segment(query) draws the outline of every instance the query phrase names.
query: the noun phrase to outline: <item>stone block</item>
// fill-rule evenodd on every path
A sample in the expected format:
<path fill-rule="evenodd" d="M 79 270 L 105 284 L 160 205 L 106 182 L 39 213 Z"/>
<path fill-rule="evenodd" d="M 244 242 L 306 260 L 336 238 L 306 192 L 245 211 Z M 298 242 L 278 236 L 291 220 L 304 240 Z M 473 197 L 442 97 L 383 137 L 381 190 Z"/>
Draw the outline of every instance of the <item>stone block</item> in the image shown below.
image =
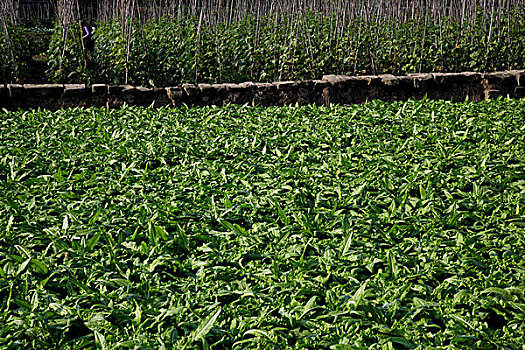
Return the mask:
<path fill-rule="evenodd" d="M 216 90 L 217 93 L 223 93 L 228 90 L 224 83 L 223 85 L 222 83 L 220 84 L 212 84 L 212 88 Z"/>
<path fill-rule="evenodd" d="M 86 105 L 100 107 L 102 107 L 106 105 L 106 100 L 108 96 L 108 94 L 109 86 L 104 84 L 93 84 L 88 90 L 87 94 L 85 94 L 89 96 L 89 101 L 86 101 Z"/>
<path fill-rule="evenodd" d="M 323 89 L 329 86 L 330 83 L 326 81 L 322 80 L 312 80 L 313 86 L 318 89 Z"/>
<path fill-rule="evenodd" d="M 35 99 L 39 99 L 44 98 L 42 99 L 53 98 L 60 98 L 64 91 L 64 85 L 60 84 L 24 84 L 23 86 L 27 98 Z"/>
<path fill-rule="evenodd" d="M 184 84 L 182 87 L 182 88 L 187 96 L 190 97 L 194 97 L 199 96 L 203 93 L 202 92 L 198 85 L 190 84 Z"/>
<path fill-rule="evenodd" d="M 330 75 L 324 75 L 322 78 L 322 80 L 327 82 L 333 85 L 342 81 L 346 80 L 347 76 L 338 75 L 334 75 L 332 74 Z"/>
<path fill-rule="evenodd" d="M 483 80 L 486 90 L 499 90 L 501 96 L 514 95 L 514 90 L 516 86 L 518 86 L 517 80 L 515 75 L 508 72 L 497 72 L 493 73 L 488 73 L 483 75 Z"/>
<path fill-rule="evenodd" d="M 105 102 L 106 108 L 119 108 L 126 103 L 127 104 L 135 104 L 135 99 L 132 93 L 134 91 L 134 87 L 130 85 L 108 85 L 107 89 L 108 93 L 107 97 L 105 98 Z"/>
<path fill-rule="evenodd" d="M 241 90 L 241 89 L 240 85 L 236 84 L 226 83 L 222 84 L 219 85 L 223 85 L 226 90 L 230 92 L 233 91 L 237 91 Z"/>
<path fill-rule="evenodd" d="M 389 86 L 398 85 L 399 83 L 399 79 L 395 76 L 391 74 L 383 74 L 385 75 L 380 75 L 381 81 L 384 85 Z"/>
<path fill-rule="evenodd" d="M 506 96 L 507 94 L 512 95 L 514 92 L 515 87 L 519 85 L 518 79 L 515 74 L 512 74 L 508 72 L 496 72 L 494 73 L 488 73 L 483 76 L 486 86 L 488 90 L 501 90 L 501 95 Z"/>
<path fill-rule="evenodd" d="M 473 72 L 465 71 L 467 72 L 458 73 L 462 75 L 463 75 L 468 82 L 477 82 L 481 80 L 482 76 L 482 74 L 478 72 Z"/>
<path fill-rule="evenodd" d="M 131 93 L 132 93 L 134 97 L 137 104 L 141 106 L 149 106 L 153 105 L 155 101 L 155 97 L 154 90 L 151 88 L 144 87 L 140 86 L 134 88 Z"/>
<path fill-rule="evenodd" d="M 299 81 L 295 82 L 296 84 L 296 88 L 297 90 L 302 89 L 300 90 L 308 89 L 312 89 L 315 85 L 315 83 L 311 80 L 305 80 L 303 81 Z"/>
<path fill-rule="evenodd" d="M 168 96 L 168 94 L 167 89 L 163 88 L 153 88 L 152 90 L 154 102 L 154 106 L 157 107 L 163 107 L 170 106 L 171 102 Z"/>
<path fill-rule="evenodd" d="M 242 89 L 254 89 L 256 88 L 256 84 L 250 81 L 246 82 L 244 82 L 239 84 L 239 87 Z"/>
<path fill-rule="evenodd" d="M 149 88 L 143 87 L 137 87 L 128 85 L 123 87 L 121 94 L 109 95 L 110 99 L 114 99 L 117 103 L 122 101 L 130 105 L 135 105 L 146 106 L 151 105 L 154 101 L 153 96 L 154 98 L 153 90 Z"/>
<path fill-rule="evenodd" d="M 265 91 L 273 91 L 277 90 L 277 86 L 271 83 L 255 83 L 255 89 L 262 92 Z"/>
<path fill-rule="evenodd" d="M 331 84 L 333 84 L 338 82 L 341 80 L 340 75 L 330 74 L 326 75 L 323 75 L 323 76 L 322 80 L 327 82 Z"/>
<path fill-rule="evenodd" d="M 168 97 L 172 99 L 175 98 L 181 98 L 184 92 L 183 93 L 182 88 L 178 87 L 170 87 L 165 89 L 168 91 Z"/>
<path fill-rule="evenodd" d="M 514 93 L 515 97 L 521 99 L 521 98 L 525 98 L 525 86 L 516 86 L 514 90 Z"/>
<path fill-rule="evenodd" d="M 495 99 L 502 96 L 502 92 L 499 90 L 494 89 L 490 89 L 485 91 L 485 99 Z"/>
<path fill-rule="evenodd" d="M 332 101 L 333 97 L 333 87 L 329 86 L 327 87 L 325 87 L 322 92 L 321 99 L 323 101 L 323 105 L 328 106 L 334 101 Z"/>
<path fill-rule="evenodd" d="M 501 81 L 506 80 L 514 76 L 509 73 L 510 72 L 503 71 L 505 72 L 497 72 L 487 73 L 483 74 L 483 78 L 496 81 Z"/>
<path fill-rule="evenodd" d="M 180 101 L 182 98 L 184 94 L 184 92 L 182 88 L 180 87 L 168 87 L 167 89 L 166 87 L 167 94 L 169 99 L 173 101 Z"/>
<path fill-rule="evenodd" d="M 123 102 L 124 102 L 129 105 L 131 105 L 138 104 L 137 91 L 136 87 L 128 85 L 127 86 L 123 86 L 123 88 L 120 93 L 116 92 L 115 94 L 110 94 L 109 98 L 112 99 L 115 104 L 118 105 Z"/>
<path fill-rule="evenodd" d="M 128 89 L 132 88 L 131 86 L 127 85 L 108 85 L 107 88 L 107 92 L 110 97 L 114 97 L 115 96 L 120 95 L 123 93 L 124 89 Z"/>
<path fill-rule="evenodd" d="M 6 85 L 4 84 L 0 84 L 0 108 L 2 108 L 6 107 L 9 103 L 9 91 Z"/>
<path fill-rule="evenodd" d="M 350 87 L 350 88 L 354 87 L 356 81 L 356 77 L 352 77 L 344 75 L 325 75 L 322 77 L 322 81 L 324 81 L 333 86 L 337 88 L 345 88 Z"/>
<path fill-rule="evenodd" d="M 133 90 L 136 95 L 142 97 L 149 97 L 153 96 L 154 89 L 140 86 L 137 87 L 135 87 L 134 90 Z"/>
<path fill-rule="evenodd" d="M 297 83 L 294 81 L 283 81 L 279 82 L 276 82 L 272 84 L 275 85 L 277 90 L 290 90 L 296 87 Z"/>
<path fill-rule="evenodd" d="M 430 73 L 433 77 L 435 83 L 440 84 L 452 85 L 455 84 L 470 84 L 481 80 L 482 76 L 480 73 L 472 72 L 465 72 L 461 73 Z"/>
<path fill-rule="evenodd" d="M 425 88 L 426 87 L 430 84 L 434 82 L 434 78 L 432 74 L 428 73 L 409 73 L 407 77 L 411 80 L 412 84 L 411 84 L 414 88 L 419 89 Z"/>
<path fill-rule="evenodd" d="M 93 84 L 91 87 L 91 91 L 93 95 L 107 95 L 109 91 L 109 86 L 104 84 Z"/>
<path fill-rule="evenodd" d="M 525 85 L 525 77 L 524 79 L 525 71 L 523 70 L 511 70 L 507 71 L 510 75 L 515 77 L 516 81 L 516 82 L 518 86 Z"/>
<path fill-rule="evenodd" d="M 396 77 L 398 84 L 404 88 L 408 87 L 413 88 L 414 86 L 414 80 L 412 77 L 406 76 L 396 76 Z"/>
<path fill-rule="evenodd" d="M 213 93 L 215 89 L 214 88 L 211 84 L 198 84 L 198 87 L 204 95 L 205 94 Z"/>
<path fill-rule="evenodd" d="M 357 87 L 362 86 L 366 81 L 366 85 L 363 86 L 365 86 L 374 87 L 382 85 L 382 80 L 379 76 L 369 75 L 364 75 L 366 76 L 361 76 L 355 77 L 353 80 L 353 84 L 355 84 L 351 87 Z"/>
<path fill-rule="evenodd" d="M 137 87 L 130 85 L 125 85 L 121 87 L 123 88 L 122 89 L 121 92 L 124 93 L 128 93 L 135 92 L 137 89 Z"/>
<path fill-rule="evenodd" d="M 63 97 L 81 97 L 83 96 L 87 93 L 88 89 L 87 89 L 85 84 L 65 84 L 64 87 Z"/>

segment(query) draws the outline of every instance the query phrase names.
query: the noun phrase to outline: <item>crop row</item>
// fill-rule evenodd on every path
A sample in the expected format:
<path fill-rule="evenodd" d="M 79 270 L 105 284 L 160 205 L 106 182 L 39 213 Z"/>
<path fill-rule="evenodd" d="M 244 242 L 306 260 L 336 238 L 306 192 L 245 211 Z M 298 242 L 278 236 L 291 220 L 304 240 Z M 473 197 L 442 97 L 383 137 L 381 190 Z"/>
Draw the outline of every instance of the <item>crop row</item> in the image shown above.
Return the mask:
<path fill-rule="evenodd" d="M 521 348 L 525 340 L 525 162 L 525 101 L 493 100 L 480 103 L 418 102 L 391 103 L 374 102 L 352 107 L 315 107 L 254 108 L 238 106 L 170 109 L 139 108 L 4 112 L 0 114 L 0 320 L 0 348 L 127 348 L 342 349 L 431 348 L 466 349 Z"/>
<path fill-rule="evenodd" d="M 283 2 L 289 9 L 281 9 L 272 1 L 260 8 L 256 6 L 257 2 L 246 2 L 252 9 L 239 14 L 216 2 L 200 11 L 174 13 L 146 20 L 140 15 L 141 7 L 122 6 L 121 12 L 96 24 L 94 52 L 86 52 L 80 38 L 83 34 L 74 15 L 60 17 L 53 32 L 48 34 L 51 38 L 46 55 L 48 59 L 48 78 L 55 82 L 105 83 L 162 86 L 192 83 L 242 82 L 246 81 L 269 82 L 281 80 L 315 79 L 325 74 L 356 75 L 390 73 L 397 75 L 418 72 L 488 71 L 524 68 L 522 56 L 525 51 L 524 6 L 518 1 L 493 1 L 490 7 L 483 1 L 444 2 L 437 5 L 434 1 L 421 0 L 407 7 L 398 1 L 348 3 L 342 7 L 321 11 L 307 7 L 308 1 L 296 3 L 292 0 Z M 38 46 L 28 42 L 25 29 L 7 26 L 0 34 L 2 81 L 23 80 L 31 61 L 31 49 Z"/>
<path fill-rule="evenodd" d="M 480 17 L 468 32 L 461 33 L 460 23 L 445 20 L 439 25 L 422 18 L 402 24 L 385 23 L 378 19 L 355 19 L 340 33 L 331 28 L 332 18 L 310 14 L 292 21 L 286 17 L 248 17 L 227 26 L 207 27 L 202 25 L 197 17 L 185 21 L 161 20 L 126 33 L 119 23 L 99 24 L 95 38 L 95 50 L 84 58 L 81 48 L 72 31 L 68 49 L 64 51 L 64 28 L 57 28 L 50 44 L 48 77 L 56 82 L 75 81 L 108 82 L 116 84 L 132 83 L 136 85 L 155 86 L 178 85 L 184 83 L 207 83 L 252 81 L 263 82 L 316 79 L 327 73 L 355 75 L 389 73 L 397 75 L 418 72 L 490 71 L 523 68 L 522 54 L 525 50 L 525 30 L 519 17 L 507 24 L 507 18 L 502 18 L 499 27 L 505 29 L 497 34 L 489 33 L 489 23 Z"/>

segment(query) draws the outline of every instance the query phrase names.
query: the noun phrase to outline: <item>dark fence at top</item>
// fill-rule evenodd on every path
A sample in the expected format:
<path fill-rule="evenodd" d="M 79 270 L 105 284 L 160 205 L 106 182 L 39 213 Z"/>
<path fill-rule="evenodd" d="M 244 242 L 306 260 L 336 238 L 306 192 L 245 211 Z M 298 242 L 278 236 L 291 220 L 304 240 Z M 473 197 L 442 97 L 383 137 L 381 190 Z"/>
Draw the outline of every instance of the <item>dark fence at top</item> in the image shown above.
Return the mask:
<path fill-rule="evenodd" d="M 14 6 L 16 12 L 15 16 L 19 22 L 29 22 L 37 20 L 52 21 L 57 20 L 59 4 L 56 0 L 21 0 Z M 94 21 L 98 19 L 97 12 L 98 6 L 97 2 L 93 1 L 85 2 L 87 1 L 78 1 L 78 7 L 80 11 L 81 18 L 90 21 Z"/>
<path fill-rule="evenodd" d="M 25 21 L 29 20 L 36 19 L 50 20 L 56 18 L 56 3 L 51 1 L 43 0 L 30 0 L 28 1 L 20 1 L 18 8 L 18 15 L 20 20 Z"/>
<path fill-rule="evenodd" d="M 2 2 L 13 2 L 17 12 L 17 17 L 23 21 L 34 19 L 55 19 L 60 12 L 60 7 L 69 6 L 80 9 L 80 14 L 83 19 L 103 22 L 121 18 L 125 12 L 124 17 L 140 17 L 145 20 L 168 16 L 180 18 L 190 15 L 203 15 L 205 19 L 213 19 L 218 22 L 227 23 L 237 20 L 248 14 L 260 15 L 265 14 L 303 14 L 305 10 L 327 14 L 335 14 L 339 17 L 351 19 L 356 15 L 361 16 L 393 17 L 397 20 L 403 22 L 411 20 L 424 14 L 428 15 L 432 18 L 445 16 L 458 19 L 462 22 L 471 18 L 475 12 L 480 10 L 490 15 L 491 9 L 496 9 L 494 15 L 498 17 L 498 10 L 505 10 L 524 4 L 525 0 L 354 0 L 350 1 L 342 0 L 102 0 L 2 0 Z"/>

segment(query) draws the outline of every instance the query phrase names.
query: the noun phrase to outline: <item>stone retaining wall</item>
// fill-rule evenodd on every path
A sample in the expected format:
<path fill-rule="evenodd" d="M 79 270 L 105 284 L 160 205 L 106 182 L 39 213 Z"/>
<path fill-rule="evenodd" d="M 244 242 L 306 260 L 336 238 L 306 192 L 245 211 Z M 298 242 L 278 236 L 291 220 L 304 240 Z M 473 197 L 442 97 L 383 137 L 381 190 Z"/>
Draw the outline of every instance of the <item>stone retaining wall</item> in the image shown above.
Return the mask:
<path fill-rule="evenodd" d="M 470 72 L 460 73 L 447 73 L 413 74 L 406 76 L 385 75 L 352 77 L 337 75 L 325 75 L 322 80 L 300 81 L 286 81 L 273 83 L 209 84 L 186 84 L 180 87 L 152 88 L 96 84 L 91 86 L 80 84 L 56 84 L 34 85 L 0 84 L 0 108 L 15 109 L 45 108 L 53 110 L 70 107 L 99 107 L 116 108 L 124 104 L 144 106 L 179 106 L 183 104 L 192 106 L 211 105 L 222 105 L 230 103 L 266 106 L 273 105 L 279 106 L 297 103 L 301 105 L 314 103 L 318 105 L 363 103 L 367 100 L 378 99 L 387 101 L 406 100 L 410 98 L 421 99 L 426 95 L 428 99 L 441 99 L 461 102 L 467 99 L 477 101 L 500 96 L 515 98 L 525 98 L 525 70 L 483 74 Z"/>

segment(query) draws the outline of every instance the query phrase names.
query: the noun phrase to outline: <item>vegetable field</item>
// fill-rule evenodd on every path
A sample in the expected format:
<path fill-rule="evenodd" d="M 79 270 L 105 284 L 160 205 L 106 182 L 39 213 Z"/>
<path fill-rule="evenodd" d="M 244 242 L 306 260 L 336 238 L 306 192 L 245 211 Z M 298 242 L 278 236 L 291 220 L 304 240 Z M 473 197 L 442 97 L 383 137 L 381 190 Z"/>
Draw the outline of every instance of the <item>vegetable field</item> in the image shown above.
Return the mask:
<path fill-rule="evenodd" d="M 406 0 L 355 0 L 351 1 L 331 0 L 119 0 L 91 1 L 65 0 L 55 1 L 54 25 L 51 21 L 42 28 L 36 18 L 23 18 L 17 9 L 18 0 L 3 0 L 0 4 L 0 81 L 24 83 L 34 78 L 35 64 L 48 63 L 38 71 L 47 71 L 37 82 L 84 83 L 90 84 L 101 83 L 165 87 L 180 85 L 184 83 L 216 83 L 265 82 L 320 79 L 325 74 L 363 75 L 474 71 L 483 72 L 524 69 L 525 39 L 525 0 Z M 91 52 L 81 38 L 85 34 L 79 20 L 87 21 L 92 27 L 94 46 Z"/>
<path fill-rule="evenodd" d="M 317 79 L 327 74 L 362 75 L 387 73 L 397 75 L 419 72 L 450 72 L 473 71 L 484 72 L 524 68 L 523 57 L 525 50 L 525 2 L 518 0 L 510 7 L 510 1 L 491 2 L 491 6 L 481 7 L 487 1 L 479 1 L 479 8 L 473 3 L 465 13 L 466 1 L 458 8 L 449 3 L 423 0 L 417 7 L 399 7 L 403 1 L 325 1 L 341 6 L 321 12 L 312 10 L 302 1 L 273 1 L 268 3 L 289 5 L 282 9 L 270 6 L 259 8 L 261 1 L 233 2 L 243 6 L 253 6 L 252 11 L 239 9 L 229 13 L 220 8 L 206 7 L 195 13 L 182 13 L 142 22 L 138 19 L 128 23 L 132 15 L 128 13 L 117 16 L 125 21 L 112 20 L 98 23 L 95 38 L 95 47 L 88 60 L 84 59 L 78 25 L 65 23 L 56 27 L 49 46 L 48 77 L 55 82 L 83 82 L 164 86 L 194 83 L 242 82 L 247 81 L 264 82 Z M 213 1 L 214 5 L 220 6 L 221 2 Z"/>
<path fill-rule="evenodd" d="M 169 109 L 139 108 L 4 112 L 0 113 L 0 347 L 4 349 L 91 349 L 203 349 L 410 349 L 522 349 L 525 339 L 525 101 L 499 100 L 458 104 L 425 100 L 396 103 L 371 102 L 358 106 L 259 108 L 239 106 Z"/>

